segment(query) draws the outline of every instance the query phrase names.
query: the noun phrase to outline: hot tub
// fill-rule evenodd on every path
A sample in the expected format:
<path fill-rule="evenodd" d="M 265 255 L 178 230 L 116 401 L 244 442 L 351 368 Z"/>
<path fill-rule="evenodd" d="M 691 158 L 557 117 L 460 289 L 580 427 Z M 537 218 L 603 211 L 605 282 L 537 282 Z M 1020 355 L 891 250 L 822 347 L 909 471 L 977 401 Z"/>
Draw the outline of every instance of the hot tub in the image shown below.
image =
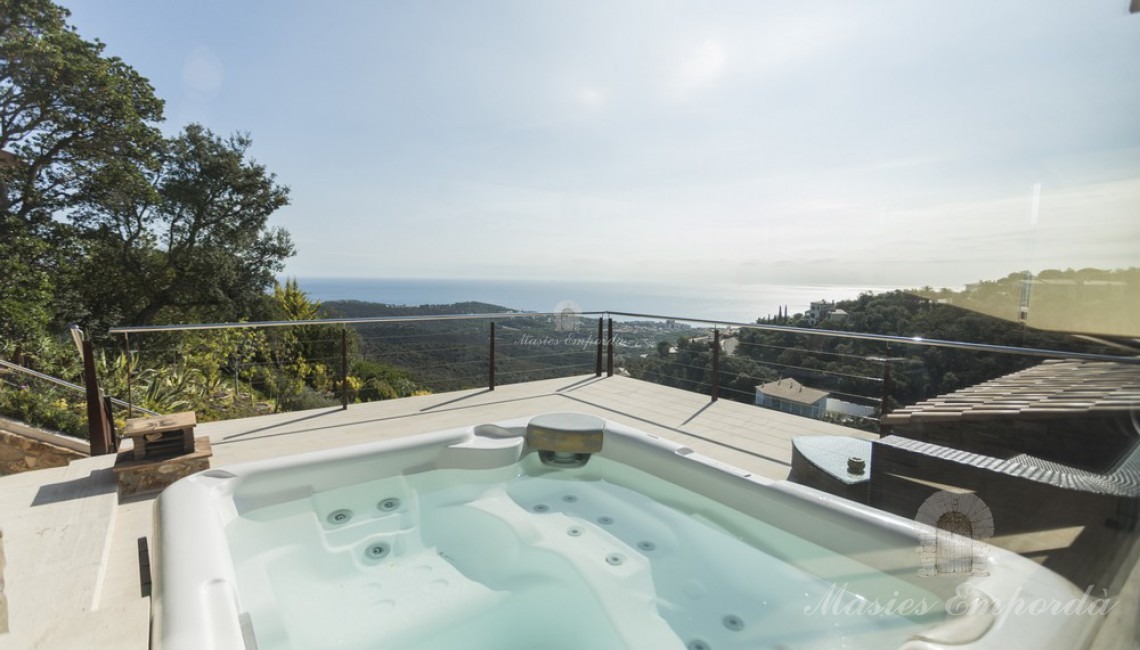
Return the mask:
<path fill-rule="evenodd" d="M 536 452 L 527 441 L 528 419 L 462 428 L 391 441 L 213 469 L 176 482 L 156 500 L 155 582 L 152 593 L 153 646 L 161 650 L 363 648 L 463 650 L 604 650 L 611 649 L 692 650 L 847 648 L 1079 648 L 1091 633 L 1088 617 L 1034 614 L 1026 607 L 1002 609 L 1002 603 L 1066 603 L 1082 597 L 1069 583 L 1026 559 L 986 546 L 980 575 L 920 576 L 920 525 L 791 483 L 765 480 L 624 425 L 579 415 L 555 416 L 589 429 L 596 422 L 601 449 L 576 463 Z"/>

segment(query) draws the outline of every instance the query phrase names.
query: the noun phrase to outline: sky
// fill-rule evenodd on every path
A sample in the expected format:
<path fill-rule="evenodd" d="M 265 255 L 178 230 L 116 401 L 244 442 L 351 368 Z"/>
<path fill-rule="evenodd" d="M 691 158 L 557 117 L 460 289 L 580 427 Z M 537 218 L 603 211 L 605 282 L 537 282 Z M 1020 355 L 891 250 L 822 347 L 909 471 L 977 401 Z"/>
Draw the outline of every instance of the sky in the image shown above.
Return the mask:
<path fill-rule="evenodd" d="M 297 277 L 480 278 L 898 286 L 958 286 L 1024 269 L 1140 266 L 1140 15 L 1128 15 L 1126 0 L 806 2 L 645 0 L 501 1 L 160 2 L 137 0 L 71 0 L 72 24 L 148 77 L 165 103 L 168 134 L 196 121 L 223 135 L 240 130 L 253 136 L 252 155 L 291 188 L 291 202 L 271 219 L 291 232 L 298 249 L 284 271 Z"/>

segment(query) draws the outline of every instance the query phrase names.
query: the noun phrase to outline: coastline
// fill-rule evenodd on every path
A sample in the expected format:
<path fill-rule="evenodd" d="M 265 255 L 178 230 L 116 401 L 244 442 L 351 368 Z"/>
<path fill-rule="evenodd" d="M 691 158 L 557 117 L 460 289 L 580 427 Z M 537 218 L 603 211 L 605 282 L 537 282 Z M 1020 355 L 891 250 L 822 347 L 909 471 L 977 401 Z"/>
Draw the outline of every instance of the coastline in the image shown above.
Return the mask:
<path fill-rule="evenodd" d="M 398 305 L 447 304 L 472 301 L 488 303 L 524 311 L 557 312 L 568 304 L 581 311 L 615 311 L 736 322 L 753 322 L 758 318 L 776 314 L 779 309 L 787 308 L 790 313 L 805 312 L 811 301 L 852 299 L 865 292 L 879 293 L 897 288 L 832 285 L 677 285 L 661 283 L 612 283 L 581 281 L 553 281 L 453 279 L 363 278 L 302 278 L 297 278 L 300 287 L 314 299 L 324 302 L 346 300 Z"/>

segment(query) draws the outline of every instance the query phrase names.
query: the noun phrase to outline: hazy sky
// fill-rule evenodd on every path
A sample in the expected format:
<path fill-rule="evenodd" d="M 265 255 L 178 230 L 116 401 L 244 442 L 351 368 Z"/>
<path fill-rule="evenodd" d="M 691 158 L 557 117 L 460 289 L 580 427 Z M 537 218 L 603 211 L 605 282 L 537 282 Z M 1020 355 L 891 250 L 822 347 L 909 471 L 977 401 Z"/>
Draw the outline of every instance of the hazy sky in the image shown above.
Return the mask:
<path fill-rule="evenodd" d="M 899 286 L 956 285 L 1021 269 L 1140 265 L 1140 16 L 1127 14 L 1127 0 L 820 2 L 603 1 L 183 2 L 72 0 L 73 22 L 85 37 L 97 37 L 151 80 L 167 104 L 168 132 L 195 120 L 220 133 L 248 130 L 254 139 L 253 155 L 292 188 L 292 203 L 273 219 L 292 232 L 299 250 L 286 272 L 303 277 L 418 277 L 604 279 Z"/>

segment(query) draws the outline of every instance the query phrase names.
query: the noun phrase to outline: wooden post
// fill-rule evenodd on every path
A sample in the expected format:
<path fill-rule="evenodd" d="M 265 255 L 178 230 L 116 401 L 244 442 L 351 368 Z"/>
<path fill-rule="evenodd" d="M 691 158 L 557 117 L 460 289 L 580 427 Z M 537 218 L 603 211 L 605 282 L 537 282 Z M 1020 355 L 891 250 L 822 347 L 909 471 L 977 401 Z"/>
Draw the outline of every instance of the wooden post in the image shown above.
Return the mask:
<path fill-rule="evenodd" d="M 93 352 L 93 347 L 90 341 L 83 340 L 82 345 L 89 434 L 89 442 L 92 456 L 108 454 L 114 451 L 110 435 L 104 403 L 98 383 Z"/>
<path fill-rule="evenodd" d="M 493 391 L 495 388 L 495 325 L 494 321 L 490 321 L 489 338 L 489 371 L 488 382 L 489 390 Z"/>

